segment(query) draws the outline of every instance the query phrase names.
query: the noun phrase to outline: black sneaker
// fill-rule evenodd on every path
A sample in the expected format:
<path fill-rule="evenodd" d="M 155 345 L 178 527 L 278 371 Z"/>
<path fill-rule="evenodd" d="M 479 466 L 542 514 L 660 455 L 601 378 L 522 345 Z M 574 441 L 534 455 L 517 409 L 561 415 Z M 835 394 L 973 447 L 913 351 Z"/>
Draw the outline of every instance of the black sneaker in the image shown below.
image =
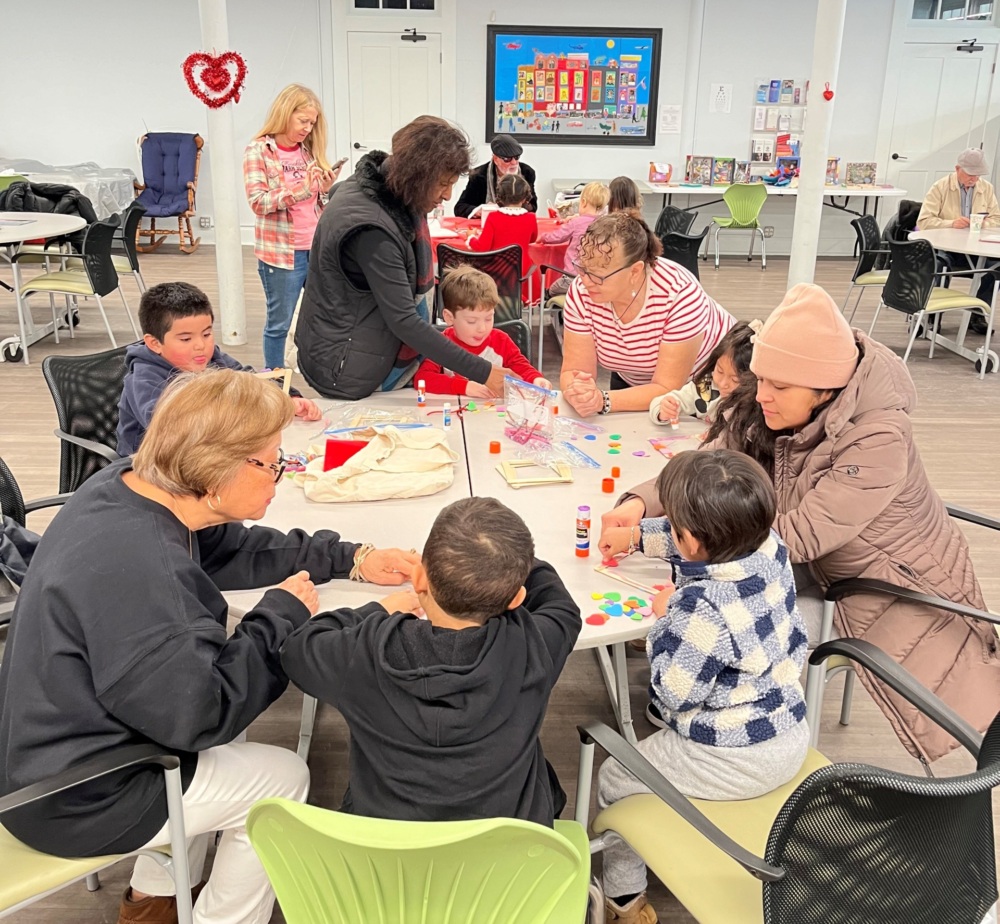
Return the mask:
<path fill-rule="evenodd" d="M 653 725 L 659 728 L 665 728 L 667 727 L 661 713 L 656 705 L 651 702 L 646 706 L 645 714 L 648 721 Z"/>
<path fill-rule="evenodd" d="M 987 331 L 987 319 L 977 311 L 971 314 L 968 327 L 968 331 L 976 334 L 985 335 Z"/>

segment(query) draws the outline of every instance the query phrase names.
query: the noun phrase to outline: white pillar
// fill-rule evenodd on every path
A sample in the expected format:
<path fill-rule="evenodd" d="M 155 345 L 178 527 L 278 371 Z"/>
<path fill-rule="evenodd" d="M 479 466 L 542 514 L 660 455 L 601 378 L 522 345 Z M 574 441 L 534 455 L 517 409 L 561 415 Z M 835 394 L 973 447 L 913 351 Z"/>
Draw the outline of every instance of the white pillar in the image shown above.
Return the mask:
<path fill-rule="evenodd" d="M 828 101 L 822 96 L 827 83 L 836 93 L 847 0 L 818 0 L 808 101 L 797 195 L 787 284 L 789 288 L 798 283 L 813 281 L 818 246 L 830 133 L 835 99 Z"/>
<path fill-rule="evenodd" d="M 219 287 L 219 312 L 223 343 L 227 345 L 245 344 L 247 340 L 242 255 L 238 203 L 243 195 L 242 170 L 236 159 L 236 147 L 231 102 L 217 109 L 209 109 L 207 113 L 209 157 L 211 167 L 216 244 L 216 257 Z M 226 0 L 199 0 L 199 12 L 203 47 L 206 52 L 219 54 L 229 49 Z"/>
<path fill-rule="evenodd" d="M 679 163 L 674 164 L 673 182 L 683 181 L 686 154 L 695 152 L 695 128 L 699 101 L 703 98 L 700 82 L 701 52 L 704 36 L 705 0 L 692 0 L 689 6 L 687 57 L 685 72 L 685 89 L 682 108 Z"/>

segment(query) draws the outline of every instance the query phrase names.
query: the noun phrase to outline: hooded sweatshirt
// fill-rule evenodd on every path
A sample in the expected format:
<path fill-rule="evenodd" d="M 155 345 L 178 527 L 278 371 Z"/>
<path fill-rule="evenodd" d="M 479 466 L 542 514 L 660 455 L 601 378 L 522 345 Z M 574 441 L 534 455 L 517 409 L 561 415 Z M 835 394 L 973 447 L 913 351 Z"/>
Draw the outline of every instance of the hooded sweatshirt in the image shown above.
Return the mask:
<path fill-rule="evenodd" d="M 126 352 L 126 375 L 119 404 L 119 417 L 117 429 L 118 442 L 117 451 L 120 456 L 132 455 L 137 451 L 151 419 L 156 403 L 172 377 L 181 371 L 142 342 L 130 344 Z M 254 373 L 254 367 L 243 365 L 216 346 L 207 367 L 225 368 Z M 300 392 L 293 388 L 288 392 L 294 397 L 300 396 Z"/>
<path fill-rule="evenodd" d="M 580 612 L 553 567 L 537 560 L 526 582 L 527 596 L 522 606 L 487 620 L 483 626 L 458 630 L 437 627 L 408 613 L 389 614 L 376 602 L 356 610 L 344 608 L 318 616 L 289 636 L 282 648 L 282 665 L 289 676 L 303 691 L 337 707 L 350 729 L 350 782 L 341 810 L 365 816 L 407 820 L 457 820 L 512 816 L 552 827 L 554 816 L 553 790 L 539 736 L 550 693 L 581 630 Z"/>

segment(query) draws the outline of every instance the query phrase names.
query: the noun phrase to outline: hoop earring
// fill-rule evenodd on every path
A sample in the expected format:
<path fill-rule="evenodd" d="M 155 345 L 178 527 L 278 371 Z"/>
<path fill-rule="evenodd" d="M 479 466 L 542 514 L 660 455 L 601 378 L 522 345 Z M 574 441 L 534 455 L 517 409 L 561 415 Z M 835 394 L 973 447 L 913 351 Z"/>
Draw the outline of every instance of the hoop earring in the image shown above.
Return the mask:
<path fill-rule="evenodd" d="M 217 511 L 218 507 L 216 505 L 221 506 L 221 499 L 220 495 L 216 492 L 215 499 L 215 504 L 212 503 L 212 499 L 210 497 L 206 498 L 206 502 L 209 508 L 213 511 Z"/>

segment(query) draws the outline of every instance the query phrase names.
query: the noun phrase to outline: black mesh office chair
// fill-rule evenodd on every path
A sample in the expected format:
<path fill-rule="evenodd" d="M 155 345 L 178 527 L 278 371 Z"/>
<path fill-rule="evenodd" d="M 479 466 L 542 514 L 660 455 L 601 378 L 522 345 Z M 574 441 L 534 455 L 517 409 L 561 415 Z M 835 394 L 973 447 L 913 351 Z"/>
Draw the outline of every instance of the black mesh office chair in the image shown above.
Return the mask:
<path fill-rule="evenodd" d="M 698 215 L 697 211 L 688 211 L 668 205 L 663 208 L 658 216 L 654 229 L 656 236 L 662 239 L 665 234 L 676 233 L 685 235 L 689 233 Z"/>
<path fill-rule="evenodd" d="M 126 346 L 96 354 L 71 357 L 51 355 L 42 360 L 43 374 L 55 403 L 59 428 L 53 432 L 61 439 L 60 476 L 59 491 L 63 493 L 75 491 L 86 479 L 119 457 L 116 453 L 120 395 L 126 371 L 125 360 Z"/>
<path fill-rule="evenodd" d="M 858 298 L 848 320 L 852 323 L 864 292 L 864 288 L 870 286 L 884 286 L 888 278 L 888 268 L 876 269 L 876 264 L 884 257 L 888 257 L 889 253 L 888 247 L 883 246 L 877 222 L 872 215 L 862 215 L 851 221 L 857 237 L 858 260 L 842 310 L 845 314 L 855 288 L 859 288 Z"/>
<path fill-rule="evenodd" d="M 695 278 L 700 280 L 698 254 L 709 231 L 708 225 L 698 234 L 691 234 L 672 232 L 660 236 L 663 252 L 662 256 L 667 259 L 682 266 L 690 272 Z"/>

